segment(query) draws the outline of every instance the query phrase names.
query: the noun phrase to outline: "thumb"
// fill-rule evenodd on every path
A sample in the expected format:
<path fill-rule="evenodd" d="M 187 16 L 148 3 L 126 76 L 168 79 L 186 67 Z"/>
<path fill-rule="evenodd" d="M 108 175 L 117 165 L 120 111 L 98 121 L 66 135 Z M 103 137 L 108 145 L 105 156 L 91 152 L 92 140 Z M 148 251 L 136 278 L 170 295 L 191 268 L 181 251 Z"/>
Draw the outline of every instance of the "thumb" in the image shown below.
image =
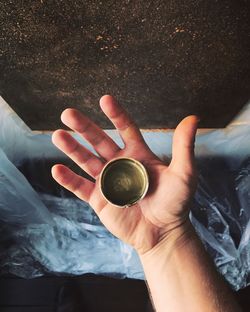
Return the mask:
<path fill-rule="evenodd" d="M 174 133 L 173 139 L 172 150 L 172 160 L 170 166 L 172 170 L 181 175 L 188 176 L 196 174 L 195 173 L 194 145 L 196 132 L 199 120 L 197 116 L 192 115 L 183 119 L 178 125 Z"/>

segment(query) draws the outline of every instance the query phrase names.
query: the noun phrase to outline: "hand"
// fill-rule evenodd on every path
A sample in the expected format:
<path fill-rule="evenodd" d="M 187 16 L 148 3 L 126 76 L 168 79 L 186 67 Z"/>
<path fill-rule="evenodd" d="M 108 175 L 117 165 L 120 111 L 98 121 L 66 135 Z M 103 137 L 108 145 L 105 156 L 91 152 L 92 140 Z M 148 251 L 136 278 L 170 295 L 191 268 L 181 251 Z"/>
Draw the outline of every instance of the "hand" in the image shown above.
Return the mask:
<path fill-rule="evenodd" d="M 184 119 L 176 128 L 173 139 L 171 163 L 168 165 L 161 161 L 147 146 L 138 128 L 126 112 L 116 102 L 111 96 L 107 95 L 101 98 L 100 105 L 103 111 L 111 121 L 119 132 L 123 140 L 125 146 L 122 150 L 106 133 L 85 116 L 75 109 L 66 109 L 61 116 L 62 122 L 74 131 L 82 136 L 93 146 L 99 157 L 95 155 L 79 143 L 67 132 L 63 130 L 56 130 L 52 137 L 53 143 L 85 171 L 95 179 L 94 183 L 74 173 L 68 168 L 62 165 L 55 165 L 52 169 L 52 175 L 57 182 L 83 200 L 90 204 L 108 230 L 123 241 L 131 245 L 141 254 L 150 250 L 164 239 L 174 229 L 180 226 L 188 220 L 190 201 L 196 189 L 196 174 L 194 160 L 194 141 L 198 121 L 196 116 L 190 116 Z M 100 192 L 98 180 L 101 171 L 106 162 L 117 157 L 130 157 L 138 160 L 145 166 L 149 176 L 149 189 L 147 195 L 136 204 L 128 208 L 118 208 L 107 202 Z"/>

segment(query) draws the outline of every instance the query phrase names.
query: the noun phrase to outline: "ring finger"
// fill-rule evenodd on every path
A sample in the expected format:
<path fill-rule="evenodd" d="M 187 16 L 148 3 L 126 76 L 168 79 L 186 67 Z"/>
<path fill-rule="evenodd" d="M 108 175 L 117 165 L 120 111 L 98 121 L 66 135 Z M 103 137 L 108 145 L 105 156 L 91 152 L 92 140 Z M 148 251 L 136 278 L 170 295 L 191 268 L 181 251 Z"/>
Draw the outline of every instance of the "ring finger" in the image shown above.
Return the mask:
<path fill-rule="evenodd" d="M 67 131 L 63 130 L 56 130 L 52 136 L 52 141 L 57 147 L 74 161 L 78 165 L 91 176 L 95 178 L 99 175 L 105 163 L 98 157 L 92 153 L 86 148 L 77 142 Z"/>
<path fill-rule="evenodd" d="M 98 154 L 106 160 L 109 160 L 115 157 L 116 154 L 121 150 L 119 146 L 100 128 L 93 122 L 88 118 L 78 111 L 74 109 L 69 108 L 64 111 L 61 116 L 61 119 L 63 123 L 74 131 L 80 134 L 86 140 L 90 143 Z"/>

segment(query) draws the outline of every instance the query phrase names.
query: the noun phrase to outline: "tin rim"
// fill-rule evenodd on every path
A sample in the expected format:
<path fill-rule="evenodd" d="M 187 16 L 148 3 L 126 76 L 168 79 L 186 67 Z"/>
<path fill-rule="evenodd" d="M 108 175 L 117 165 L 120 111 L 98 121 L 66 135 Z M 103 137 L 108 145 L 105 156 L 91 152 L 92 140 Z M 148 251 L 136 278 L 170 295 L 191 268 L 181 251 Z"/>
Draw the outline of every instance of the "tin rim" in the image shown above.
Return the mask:
<path fill-rule="evenodd" d="M 126 208 L 134 205 L 144 198 L 146 196 L 149 186 L 149 178 L 148 173 L 144 165 L 139 161 L 133 158 L 129 157 L 119 157 L 111 160 L 106 163 L 101 171 L 100 175 L 99 176 L 99 186 L 102 196 L 111 204 L 119 208 Z M 145 188 L 141 196 L 133 202 L 125 205 L 119 205 L 114 203 L 108 199 L 105 195 L 103 191 L 103 187 L 102 182 L 103 175 L 107 168 L 108 167 L 113 163 L 118 161 L 121 160 L 128 160 L 133 162 L 142 170 L 145 180 Z"/>

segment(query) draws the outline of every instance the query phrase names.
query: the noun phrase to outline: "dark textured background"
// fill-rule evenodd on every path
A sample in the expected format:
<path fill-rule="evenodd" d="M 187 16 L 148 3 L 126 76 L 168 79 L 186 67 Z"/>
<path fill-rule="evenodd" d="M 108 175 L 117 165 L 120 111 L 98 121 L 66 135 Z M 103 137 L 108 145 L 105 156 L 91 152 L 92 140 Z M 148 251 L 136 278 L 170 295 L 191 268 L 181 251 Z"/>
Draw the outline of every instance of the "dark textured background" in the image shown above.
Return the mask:
<path fill-rule="evenodd" d="M 132 113 L 142 128 L 174 127 L 179 119 L 188 114 L 195 113 L 201 117 L 201 127 L 221 127 L 228 123 L 250 97 L 250 21 L 249 17 L 250 0 L 206 0 L 128 1 L 84 1 L 34 0 L 30 1 L 2 0 L 0 6 L 0 43 L 1 65 L 0 93 L 32 129 L 54 129 L 59 126 L 59 115 L 63 109 L 69 106 L 81 109 L 104 127 L 111 127 L 100 111 L 98 101 L 101 95 L 111 92 Z"/>
<path fill-rule="evenodd" d="M 64 108 L 71 106 L 81 109 L 104 127 L 111 127 L 100 111 L 98 101 L 101 95 L 111 92 L 132 113 L 142 128 L 174 127 L 179 119 L 188 114 L 195 113 L 201 117 L 201 127 L 221 127 L 228 123 L 250 97 L 250 0 L 206 0 L 128 1 L 84 1 L 34 0 L 30 1 L 2 0 L 0 6 L 0 37 L 1 69 L 0 90 L 2 95 L 32 129 L 54 129 L 59 126 L 59 115 Z"/>

